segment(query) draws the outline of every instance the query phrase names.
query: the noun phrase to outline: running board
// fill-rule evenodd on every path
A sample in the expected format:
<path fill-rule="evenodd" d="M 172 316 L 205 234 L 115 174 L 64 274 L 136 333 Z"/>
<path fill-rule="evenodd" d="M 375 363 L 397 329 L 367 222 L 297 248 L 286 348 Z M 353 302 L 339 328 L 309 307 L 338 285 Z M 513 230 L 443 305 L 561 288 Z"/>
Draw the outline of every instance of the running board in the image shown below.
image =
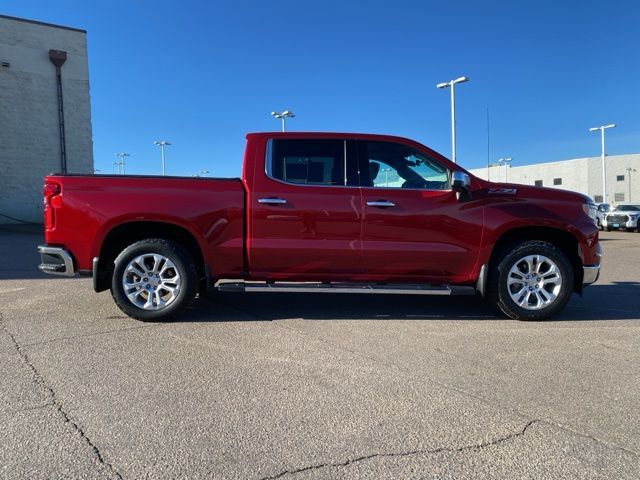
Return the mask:
<path fill-rule="evenodd" d="M 461 295 L 473 295 L 477 292 L 474 286 L 460 286 L 417 284 L 376 284 L 342 283 L 335 282 L 327 283 L 314 283 L 302 282 L 298 283 L 286 282 L 253 282 L 219 281 L 215 287 L 218 291 L 225 292 L 290 292 L 313 293 L 346 293 L 387 294 L 438 295 L 442 296 Z"/>

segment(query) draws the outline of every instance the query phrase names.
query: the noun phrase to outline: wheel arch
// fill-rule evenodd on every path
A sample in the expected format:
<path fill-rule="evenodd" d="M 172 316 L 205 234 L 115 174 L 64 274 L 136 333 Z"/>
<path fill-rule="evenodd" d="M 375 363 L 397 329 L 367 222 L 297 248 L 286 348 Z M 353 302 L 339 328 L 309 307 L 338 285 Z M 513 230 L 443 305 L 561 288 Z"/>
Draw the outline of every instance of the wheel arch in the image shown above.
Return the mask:
<path fill-rule="evenodd" d="M 183 227 L 172 223 L 153 221 L 133 221 L 120 224 L 111 229 L 105 236 L 100 247 L 98 261 L 94 266 L 94 288 L 96 292 L 104 291 L 110 288 L 112 274 L 114 266 L 114 261 L 120 252 L 129 245 L 137 241 L 147 238 L 159 238 L 179 243 L 191 254 L 196 264 L 200 279 L 206 279 L 207 273 L 202 249 L 197 239 L 190 231 Z"/>
<path fill-rule="evenodd" d="M 491 268 L 495 266 L 509 245 L 523 241 L 530 240 L 534 240 L 545 241 L 559 248 L 568 258 L 572 266 L 574 275 L 574 291 L 579 294 L 582 294 L 583 264 L 580 253 L 580 244 L 578 238 L 568 231 L 553 227 L 530 226 L 514 228 L 506 231 L 501 234 L 496 241 L 490 257 L 489 264 Z"/>

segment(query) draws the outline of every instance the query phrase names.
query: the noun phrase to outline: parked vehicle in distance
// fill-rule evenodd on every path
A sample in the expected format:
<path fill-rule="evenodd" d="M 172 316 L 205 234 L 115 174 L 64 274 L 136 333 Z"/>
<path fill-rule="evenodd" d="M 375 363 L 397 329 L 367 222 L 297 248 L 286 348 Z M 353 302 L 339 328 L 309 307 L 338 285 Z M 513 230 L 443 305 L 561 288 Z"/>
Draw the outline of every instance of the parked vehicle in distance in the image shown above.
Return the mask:
<path fill-rule="evenodd" d="M 618 230 L 623 228 L 629 231 L 640 231 L 638 220 L 640 216 L 640 205 L 622 204 L 617 206 L 610 212 L 606 214 L 602 222 L 602 227 L 608 231 L 614 229 Z"/>
<path fill-rule="evenodd" d="M 241 178 L 227 179 L 132 176 L 50 175 L 45 178 L 44 201 L 45 245 L 40 246 L 42 271 L 60 275 L 91 274 L 96 292 L 110 289 L 115 302 L 127 315 L 142 320 L 162 320 L 177 315 L 189 305 L 198 292 L 212 287 L 222 291 L 309 292 L 444 295 L 481 295 L 512 319 L 543 320 L 563 309 L 573 292 L 582 294 L 583 287 L 598 280 L 601 252 L 596 224 L 596 207 L 588 197 L 569 191 L 521 185 L 494 183 L 479 179 L 426 146 L 401 137 L 363 134 L 286 132 L 248 134 Z"/>
<path fill-rule="evenodd" d="M 596 204 L 597 211 L 596 212 L 596 221 L 598 228 L 602 229 L 602 221 L 607 213 L 611 211 L 611 205 L 606 203 Z"/>

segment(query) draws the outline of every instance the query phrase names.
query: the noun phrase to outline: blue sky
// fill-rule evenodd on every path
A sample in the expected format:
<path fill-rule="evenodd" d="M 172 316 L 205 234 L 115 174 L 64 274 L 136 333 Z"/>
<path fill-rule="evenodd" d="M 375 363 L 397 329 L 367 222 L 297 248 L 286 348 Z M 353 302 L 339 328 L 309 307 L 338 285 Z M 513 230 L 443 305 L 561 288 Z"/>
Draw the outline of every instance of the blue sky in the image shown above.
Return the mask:
<path fill-rule="evenodd" d="M 278 130 L 279 124 L 268 115 L 272 110 L 291 109 L 297 114 L 288 124 L 290 130 L 389 133 L 413 138 L 450 157 L 450 116 L 448 90 L 437 90 L 434 84 L 466 74 L 472 81 L 456 88 L 458 161 L 469 169 L 487 164 L 487 108 L 490 116 L 490 160 L 511 155 L 514 165 L 600 154 L 599 138 L 588 127 L 614 122 L 619 128 L 607 130 L 608 154 L 640 153 L 640 38 L 637 34 L 640 3 L 629 1 L 399 1 L 272 0 L 204 1 L 68 1 L 3 0 L 0 13 L 87 29 L 88 38 L 95 166 L 104 172 L 115 172 L 114 153 L 124 151 L 131 154 L 126 172 L 153 174 L 160 172 L 160 153 L 152 141 L 163 138 L 174 143 L 167 151 L 168 174 L 190 175 L 204 168 L 216 176 L 239 176 L 246 132 Z"/>

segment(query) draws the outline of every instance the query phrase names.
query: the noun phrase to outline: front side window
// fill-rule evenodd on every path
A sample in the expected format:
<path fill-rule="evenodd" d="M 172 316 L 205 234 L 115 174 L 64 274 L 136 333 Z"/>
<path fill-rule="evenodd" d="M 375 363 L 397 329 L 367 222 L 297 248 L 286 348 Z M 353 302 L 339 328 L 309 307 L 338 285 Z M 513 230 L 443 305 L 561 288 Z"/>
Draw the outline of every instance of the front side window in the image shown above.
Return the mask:
<path fill-rule="evenodd" d="M 361 167 L 361 177 L 363 186 L 382 188 L 425 189 L 434 190 L 450 190 L 450 174 L 449 170 L 412 148 L 399 144 L 384 142 L 360 142 L 360 158 L 365 160 L 360 164 L 364 166 L 364 173 Z"/>
<path fill-rule="evenodd" d="M 288 183 L 310 185 L 332 185 L 336 186 L 345 185 L 345 142 L 340 140 L 273 140 L 270 164 L 270 176 Z"/>

